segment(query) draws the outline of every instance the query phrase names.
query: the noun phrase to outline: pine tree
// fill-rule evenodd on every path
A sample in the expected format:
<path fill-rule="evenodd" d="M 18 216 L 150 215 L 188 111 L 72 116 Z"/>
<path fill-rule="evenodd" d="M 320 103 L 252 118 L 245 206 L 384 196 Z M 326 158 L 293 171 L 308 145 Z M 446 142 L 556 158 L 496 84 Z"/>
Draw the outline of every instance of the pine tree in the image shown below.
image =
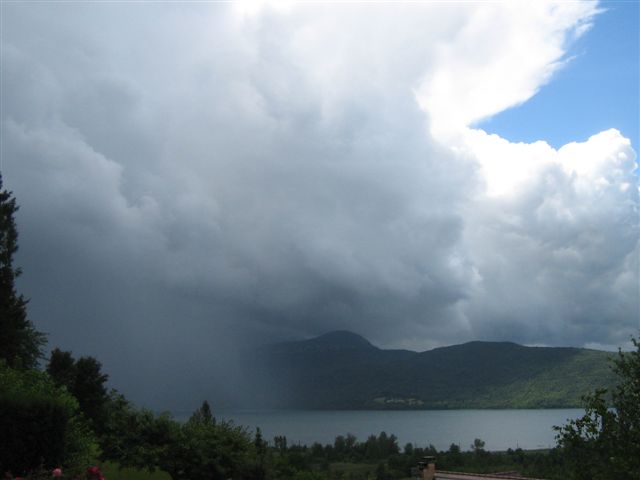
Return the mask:
<path fill-rule="evenodd" d="M 15 285 L 15 280 L 21 273 L 20 269 L 13 266 L 13 257 L 18 248 L 17 242 L 18 236 L 14 216 L 18 208 L 12 193 L 2 189 L 2 178 L 0 174 L 0 358 L 6 361 L 9 366 L 16 368 L 32 368 L 37 365 L 38 359 L 42 357 L 42 347 L 45 343 L 45 335 L 35 329 L 31 321 L 27 317 L 26 307 L 28 302 L 24 297 L 16 292 Z"/>

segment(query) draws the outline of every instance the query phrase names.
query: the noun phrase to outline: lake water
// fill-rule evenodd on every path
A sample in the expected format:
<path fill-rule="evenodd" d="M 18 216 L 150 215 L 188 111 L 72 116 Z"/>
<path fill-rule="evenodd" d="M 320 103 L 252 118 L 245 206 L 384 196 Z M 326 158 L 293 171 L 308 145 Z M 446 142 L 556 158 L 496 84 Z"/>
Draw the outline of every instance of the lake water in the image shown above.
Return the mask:
<path fill-rule="evenodd" d="M 555 443 L 554 425 L 564 425 L 568 419 L 574 419 L 584 414 L 583 409 L 545 409 L 541 410 L 440 410 L 418 411 L 320 411 L 296 410 L 222 411 L 214 412 L 216 416 L 250 428 L 260 427 L 264 438 L 271 441 L 275 435 L 286 435 L 289 444 L 332 443 L 337 435 L 351 433 L 363 442 L 370 434 L 378 434 L 382 431 L 396 435 L 401 449 L 407 442 L 423 447 L 432 444 L 439 450 L 447 450 L 452 442 L 460 445 L 463 450 L 468 450 L 476 437 L 486 441 L 486 450 L 505 450 L 509 448 L 537 449 L 553 447 Z M 180 412 L 174 415 L 179 420 L 185 420 L 190 415 Z"/>

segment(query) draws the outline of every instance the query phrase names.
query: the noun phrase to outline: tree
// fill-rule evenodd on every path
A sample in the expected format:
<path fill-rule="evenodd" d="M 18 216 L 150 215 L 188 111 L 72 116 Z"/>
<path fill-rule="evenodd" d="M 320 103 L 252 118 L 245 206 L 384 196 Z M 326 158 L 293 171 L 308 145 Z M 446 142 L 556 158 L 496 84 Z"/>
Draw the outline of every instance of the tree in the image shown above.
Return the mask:
<path fill-rule="evenodd" d="M 71 352 L 63 351 L 56 347 L 51 353 L 49 361 L 46 369 L 48 373 L 57 385 L 64 386 L 66 387 L 68 391 L 71 391 L 75 383 L 76 373 L 75 360 L 72 356 Z"/>
<path fill-rule="evenodd" d="M 254 448 L 256 460 L 254 468 L 251 476 L 256 480 L 263 480 L 267 477 L 266 459 L 268 450 L 268 443 L 263 440 L 261 429 L 257 426 L 254 439 Z"/>
<path fill-rule="evenodd" d="M 479 453 L 484 452 L 485 443 L 482 439 L 476 438 L 471 446 L 471 450 L 476 453 Z"/>
<path fill-rule="evenodd" d="M 4 361 L 0 360 L 0 449 L 0 473 L 10 471 L 17 475 L 21 475 L 27 472 L 41 467 L 49 470 L 55 467 L 63 466 L 65 470 L 78 474 L 83 471 L 96 460 L 99 452 L 96 438 L 80 412 L 77 400 L 66 390 L 56 385 L 46 373 L 33 369 L 11 369 Z"/>
<path fill-rule="evenodd" d="M 108 399 L 107 390 L 105 386 L 108 376 L 101 371 L 101 363 L 91 356 L 81 357 L 76 361 L 76 375 L 73 393 L 78 400 L 81 409 L 86 416 L 90 419 L 96 433 L 101 434 L 105 419 L 105 405 Z"/>
<path fill-rule="evenodd" d="M 640 479 L 640 342 L 632 338 L 636 351 L 618 353 L 618 358 L 614 360 L 613 371 L 618 375 L 619 383 L 611 393 L 612 410 L 606 400 L 607 390 L 601 389 L 585 397 L 585 415 L 561 427 L 556 427 L 558 445 L 564 449 L 565 457 L 569 470 L 570 478 L 582 480 L 591 479 L 595 480 L 614 479 Z"/>
<path fill-rule="evenodd" d="M 37 365 L 38 359 L 42 357 L 42 348 L 46 340 L 44 334 L 36 330 L 32 323 L 27 317 L 26 306 L 28 302 L 24 297 L 16 292 L 15 285 L 16 278 L 21 274 L 21 269 L 13 267 L 13 257 L 18 249 L 17 241 L 18 237 L 14 216 L 18 208 L 12 193 L 2 189 L 2 177 L 0 174 L 0 359 L 4 359 L 9 366 L 17 368 L 33 368 Z"/>
<path fill-rule="evenodd" d="M 275 436 L 274 439 L 274 443 L 276 450 L 283 454 L 287 452 L 287 440 L 286 436 Z"/>
<path fill-rule="evenodd" d="M 109 398 L 105 384 L 109 376 L 101 372 L 101 363 L 91 356 L 80 357 L 76 362 L 70 352 L 62 351 L 57 348 L 52 351 L 47 367 L 47 371 L 57 385 L 64 386 L 77 400 L 84 415 L 88 418 L 97 434 L 103 434 L 106 413 L 105 409 Z"/>
<path fill-rule="evenodd" d="M 408 456 L 412 456 L 414 452 L 414 447 L 412 443 L 406 443 L 404 447 L 404 454 Z"/>
<path fill-rule="evenodd" d="M 247 478 L 255 458 L 255 452 L 249 435 L 243 427 L 235 427 L 232 423 L 224 421 L 216 422 L 203 416 L 201 407 L 185 424 L 181 425 L 163 442 L 166 447 L 162 449 L 156 465 L 170 474 L 171 478 L 175 480 L 191 480 L 195 479 L 214 480 L 224 480 L 230 478 Z"/>
<path fill-rule="evenodd" d="M 201 406 L 193 413 L 192 418 L 196 421 L 200 423 L 209 424 L 214 424 L 215 426 L 216 421 L 213 415 L 209 404 L 207 400 L 204 400 Z"/>

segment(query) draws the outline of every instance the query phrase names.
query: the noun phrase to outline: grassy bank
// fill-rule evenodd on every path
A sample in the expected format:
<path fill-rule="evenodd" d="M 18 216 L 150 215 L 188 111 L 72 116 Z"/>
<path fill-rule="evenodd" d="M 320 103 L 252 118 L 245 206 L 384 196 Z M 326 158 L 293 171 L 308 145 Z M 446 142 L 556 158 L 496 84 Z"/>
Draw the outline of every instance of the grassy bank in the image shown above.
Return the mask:
<path fill-rule="evenodd" d="M 150 472 L 147 470 L 142 470 L 131 468 L 120 468 L 119 464 L 115 462 L 105 462 L 101 469 L 105 477 L 109 480 L 171 480 L 171 476 L 167 473 L 158 469 L 154 472 Z"/>

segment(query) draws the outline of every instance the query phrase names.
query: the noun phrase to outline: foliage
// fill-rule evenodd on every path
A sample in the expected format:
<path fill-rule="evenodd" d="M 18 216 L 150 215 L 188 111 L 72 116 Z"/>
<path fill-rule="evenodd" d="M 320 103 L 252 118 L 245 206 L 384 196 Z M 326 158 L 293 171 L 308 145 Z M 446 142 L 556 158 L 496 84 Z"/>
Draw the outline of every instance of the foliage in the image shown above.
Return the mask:
<path fill-rule="evenodd" d="M 115 391 L 111 391 L 105 409 L 105 421 L 103 431 L 100 437 L 100 442 L 102 449 L 102 459 L 117 461 L 119 465 L 126 468 L 145 469 L 153 470 L 158 466 L 172 442 L 177 441 L 178 436 L 179 424 L 171 419 L 168 415 L 156 415 L 148 410 L 134 408 L 124 397 Z"/>
<path fill-rule="evenodd" d="M 15 280 L 21 273 L 20 269 L 13 266 L 13 257 L 18 248 L 17 242 L 18 236 L 14 216 L 18 208 L 11 192 L 2 189 L 2 177 L 0 174 L 0 359 L 4 359 L 9 366 L 16 368 L 32 368 L 37 365 L 38 359 L 42 357 L 42 347 L 45 342 L 45 335 L 37 331 L 27 316 L 26 307 L 28 301 L 16 292 L 15 285 Z"/>
<path fill-rule="evenodd" d="M 151 472 L 146 469 L 140 469 L 123 467 L 116 462 L 105 462 L 103 465 L 103 472 L 106 479 L 111 480 L 171 480 L 171 477 L 166 472 L 158 470 Z"/>
<path fill-rule="evenodd" d="M 408 443 L 401 454 L 396 448 L 389 448 L 390 440 L 395 436 L 382 433 L 378 435 L 371 435 L 363 442 L 358 441 L 353 435 L 339 435 L 331 446 L 317 443 L 310 446 L 288 445 L 285 437 L 279 436 L 274 439 L 274 445 L 267 453 L 268 461 L 267 478 L 289 480 L 298 478 L 337 479 L 348 480 L 380 478 L 381 479 L 398 479 L 411 477 L 412 471 L 423 456 L 433 456 L 437 458 L 438 469 L 482 473 L 516 471 L 528 476 L 553 479 L 562 478 L 563 462 L 561 451 L 557 449 L 546 451 L 526 452 L 520 449 L 503 452 L 484 451 L 484 442 L 480 439 L 475 440 L 469 451 L 462 451 L 459 445 L 452 444 L 447 451 L 438 451 L 432 446 L 422 448 Z"/>
<path fill-rule="evenodd" d="M 611 393 L 613 409 L 608 408 L 605 389 L 599 389 L 593 394 L 585 397 L 585 415 L 561 427 L 556 427 L 558 444 L 564 449 L 570 475 L 575 479 L 640 479 L 640 342 L 632 338 L 636 350 L 626 353 L 620 352 L 614 362 L 613 369 L 620 381 Z"/>
<path fill-rule="evenodd" d="M 103 449 L 103 459 L 117 461 L 121 467 L 154 470 L 158 468 L 168 473 L 173 480 L 192 479 L 266 478 L 266 444 L 258 434 L 253 442 L 245 429 L 226 422 L 217 422 L 212 413 L 209 404 L 205 401 L 183 425 L 175 421 L 167 414 L 156 415 L 149 411 L 136 409 L 121 395 L 111 391 L 109 398 L 104 432 L 101 438 Z"/>
<path fill-rule="evenodd" d="M 244 428 L 235 426 L 228 422 L 218 422 L 209 414 L 210 410 L 206 402 L 187 422 L 174 431 L 175 436 L 168 445 L 166 451 L 159 458 L 158 466 L 169 473 L 174 480 L 202 479 L 217 480 L 232 478 L 242 478 L 251 463 L 252 444 L 250 436 Z"/>
<path fill-rule="evenodd" d="M 256 480 L 264 480 L 267 475 L 267 453 L 268 443 L 263 438 L 259 426 L 256 430 L 255 436 L 253 444 L 254 448 L 255 458 L 254 466 L 250 476 Z"/>
<path fill-rule="evenodd" d="M 57 385 L 65 386 L 70 392 L 75 382 L 76 375 L 75 364 L 75 360 L 72 356 L 71 352 L 65 351 L 55 348 L 51 353 L 48 364 L 46 368 L 47 372 Z"/>
<path fill-rule="evenodd" d="M 52 351 L 47 367 L 47 371 L 57 385 L 66 387 L 69 392 L 77 399 L 81 410 L 88 420 L 96 433 L 100 434 L 104 431 L 106 419 L 106 405 L 109 399 L 105 385 L 108 376 L 101 371 L 101 364 L 95 358 L 88 356 L 81 357 L 76 361 L 72 356 L 71 352 L 62 351 L 57 348 Z"/>
<path fill-rule="evenodd" d="M 54 384 L 45 373 L 34 370 L 19 370 L 11 368 L 0 361 L 0 431 L 12 433 L 0 435 L 0 471 L 11 471 L 15 473 L 24 473 L 39 467 L 50 469 L 61 465 L 72 471 L 80 471 L 96 459 L 99 452 L 95 437 L 79 412 L 78 403 L 69 393 Z"/>
<path fill-rule="evenodd" d="M 485 443 L 482 439 L 476 438 L 471 446 L 471 450 L 477 453 L 479 453 L 484 452 Z"/>

